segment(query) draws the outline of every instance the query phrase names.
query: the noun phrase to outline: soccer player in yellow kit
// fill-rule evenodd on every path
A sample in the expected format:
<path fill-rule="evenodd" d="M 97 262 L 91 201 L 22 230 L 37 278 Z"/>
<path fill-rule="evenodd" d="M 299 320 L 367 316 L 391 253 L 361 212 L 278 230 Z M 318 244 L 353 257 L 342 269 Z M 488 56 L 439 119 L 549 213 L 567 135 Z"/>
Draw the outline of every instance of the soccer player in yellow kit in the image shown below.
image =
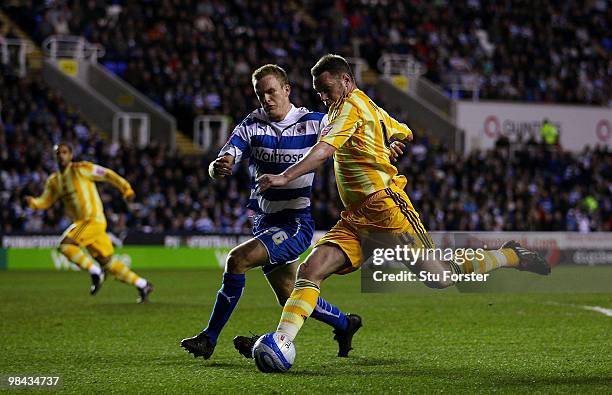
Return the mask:
<path fill-rule="evenodd" d="M 29 207 L 33 209 L 48 209 L 60 198 L 74 223 L 63 233 L 58 250 L 69 260 L 90 273 L 92 279 L 91 294 L 96 294 L 102 285 L 105 277 L 104 271 L 110 272 L 120 281 L 136 286 L 139 292 L 138 303 L 144 303 L 154 288 L 147 280 L 139 276 L 117 259 L 112 259 L 114 249 L 111 241 L 106 232 L 107 224 L 101 200 L 94 182 L 109 182 L 120 191 L 127 201 L 134 199 L 134 191 L 126 180 L 113 171 L 89 162 L 73 162 L 73 151 L 69 144 L 61 143 L 54 148 L 59 169 L 47 179 L 43 194 L 37 198 L 27 195 L 26 200 Z M 101 270 L 81 249 L 86 248 L 105 270 Z"/>
<path fill-rule="evenodd" d="M 343 274 L 358 269 L 368 256 L 361 243 L 371 235 L 388 235 L 395 245 L 408 244 L 413 248 L 435 248 L 404 190 L 407 181 L 389 161 L 390 139 L 412 140 L 412 132 L 407 126 L 396 121 L 383 109 L 379 107 L 362 91 L 357 88 L 350 68 L 345 59 L 337 55 L 324 55 L 312 69 L 313 86 L 328 109 L 329 125 L 322 131 L 320 140 L 301 160 L 278 175 L 263 175 L 257 179 L 260 190 L 264 191 L 271 187 L 281 187 L 297 177 L 318 167 L 333 155 L 337 185 L 341 199 L 346 208 L 337 224 L 316 244 L 314 249 L 299 269 L 294 290 L 285 304 L 277 331 L 293 340 L 306 319 L 312 312 L 320 291 L 321 282 L 333 273 Z M 459 266 L 454 262 L 422 257 L 410 268 L 413 272 L 437 274 L 424 283 L 431 288 L 444 288 L 454 284 L 445 273 L 457 274 L 484 273 L 500 267 L 510 267 L 542 274 L 550 274 L 550 266 L 539 255 L 520 246 L 517 242 L 508 241 L 498 250 L 488 250 Z"/>

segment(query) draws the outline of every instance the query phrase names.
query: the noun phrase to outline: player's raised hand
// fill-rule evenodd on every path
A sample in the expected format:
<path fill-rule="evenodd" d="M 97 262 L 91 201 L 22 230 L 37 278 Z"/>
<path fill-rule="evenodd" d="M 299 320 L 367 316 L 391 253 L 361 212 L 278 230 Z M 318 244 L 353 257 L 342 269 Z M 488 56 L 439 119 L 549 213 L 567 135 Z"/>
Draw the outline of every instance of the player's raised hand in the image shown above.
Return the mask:
<path fill-rule="evenodd" d="M 265 174 L 257 178 L 256 183 L 257 181 L 257 188 L 259 193 L 263 192 L 268 189 L 272 187 L 281 187 L 287 185 L 288 181 L 284 175 L 275 175 Z"/>
<path fill-rule="evenodd" d="M 403 155 L 404 151 L 403 151 L 406 146 L 405 144 L 399 141 L 393 141 L 390 145 L 390 158 L 392 162 L 393 162 L 397 161 L 400 156 Z"/>
<path fill-rule="evenodd" d="M 234 161 L 234 157 L 230 155 L 226 155 L 221 157 L 220 157 L 213 161 L 209 166 L 209 175 L 214 179 L 221 178 L 227 176 L 232 175 L 232 168 Z"/>
<path fill-rule="evenodd" d="M 131 202 L 134 200 L 135 196 L 135 192 L 131 189 L 130 189 L 124 194 L 124 198 L 127 202 Z"/>

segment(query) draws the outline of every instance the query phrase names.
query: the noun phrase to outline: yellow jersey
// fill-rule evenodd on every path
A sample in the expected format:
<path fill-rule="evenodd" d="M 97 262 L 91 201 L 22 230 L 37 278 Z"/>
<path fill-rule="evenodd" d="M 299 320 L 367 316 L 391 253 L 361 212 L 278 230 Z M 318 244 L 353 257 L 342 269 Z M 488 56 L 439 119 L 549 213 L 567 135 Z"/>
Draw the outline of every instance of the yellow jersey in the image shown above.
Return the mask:
<path fill-rule="evenodd" d="M 389 187 L 393 178 L 397 175 L 397 169 L 390 161 L 390 139 L 404 140 L 413 133 L 408 126 L 399 122 L 393 118 L 383 109 L 379 107 L 360 89 L 355 89 L 347 95 L 330 106 L 328 114 L 329 124 L 322 131 L 320 140 L 335 147 L 334 160 L 334 167 L 338 190 L 343 204 L 349 209 L 357 207 L 371 194 Z"/>
<path fill-rule="evenodd" d="M 90 162 L 72 162 L 62 171 L 55 172 L 47 179 L 43 194 L 39 197 L 32 200 L 31 209 L 47 209 L 60 198 L 73 222 L 86 220 L 106 223 L 103 206 L 96 187 L 95 182 L 109 182 L 122 192 L 124 197 L 133 194 L 133 190 L 128 182 L 112 170 L 94 164 Z"/>

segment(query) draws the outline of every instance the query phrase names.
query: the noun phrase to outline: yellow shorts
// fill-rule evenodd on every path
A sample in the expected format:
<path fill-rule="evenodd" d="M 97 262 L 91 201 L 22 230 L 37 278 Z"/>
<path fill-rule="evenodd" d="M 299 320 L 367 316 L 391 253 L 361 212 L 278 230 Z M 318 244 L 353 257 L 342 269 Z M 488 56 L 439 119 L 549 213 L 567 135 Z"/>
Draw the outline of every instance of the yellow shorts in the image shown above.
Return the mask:
<path fill-rule="evenodd" d="M 106 223 L 104 223 L 93 221 L 77 221 L 69 227 L 68 227 L 61 238 L 68 237 L 75 241 L 81 247 L 86 247 L 93 257 L 106 257 L 110 256 L 115 252 L 111 241 L 109 237 L 106 233 Z"/>
<path fill-rule="evenodd" d="M 433 242 L 422 224 L 418 215 L 404 190 L 406 183 L 406 177 L 400 176 L 394 178 L 392 185 L 388 188 L 373 193 L 357 208 L 350 210 L 346 210 L 341 213 L 341 218 L 333 228 L 329 231 L 316 243 L 315 247 L 329 243 L 337 245 L 348 257 L 350 265 L 337 273 L 344 274 L 358 269 L 364 261 L 364 253 L 362 249 L 362 243 L 367 240 L 368 235 L 389 235 L 397 240 L 402 240 L 416 248 L 434 248 Z M 394 248 L 390 244 L 387 248 Z M 394 236 L 401 236 L 399 239 Z"/>

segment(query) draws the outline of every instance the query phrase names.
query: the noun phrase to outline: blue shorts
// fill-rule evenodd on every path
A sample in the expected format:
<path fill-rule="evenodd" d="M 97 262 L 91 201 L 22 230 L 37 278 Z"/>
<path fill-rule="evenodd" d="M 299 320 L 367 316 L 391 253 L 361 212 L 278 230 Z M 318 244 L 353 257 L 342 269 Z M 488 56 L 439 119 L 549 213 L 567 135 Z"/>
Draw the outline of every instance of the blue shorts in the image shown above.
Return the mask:
<path fill-rule="evenodd" d="M 279 220 L 278 219 L 272 220 L 269 216 L 263 215 L 255 217 L 253 232 L 255 238 L 261 241 L 267 250 L 269 258 L 269 263 L 263 266 L 264 274 L 268 274 L 273 270 L 279 267 L 296 261 L 302 253 L 310 247 L 314 231 L 314 221 L 309 214 L 303 214 L 298 216 L 293 216 Z"/>

